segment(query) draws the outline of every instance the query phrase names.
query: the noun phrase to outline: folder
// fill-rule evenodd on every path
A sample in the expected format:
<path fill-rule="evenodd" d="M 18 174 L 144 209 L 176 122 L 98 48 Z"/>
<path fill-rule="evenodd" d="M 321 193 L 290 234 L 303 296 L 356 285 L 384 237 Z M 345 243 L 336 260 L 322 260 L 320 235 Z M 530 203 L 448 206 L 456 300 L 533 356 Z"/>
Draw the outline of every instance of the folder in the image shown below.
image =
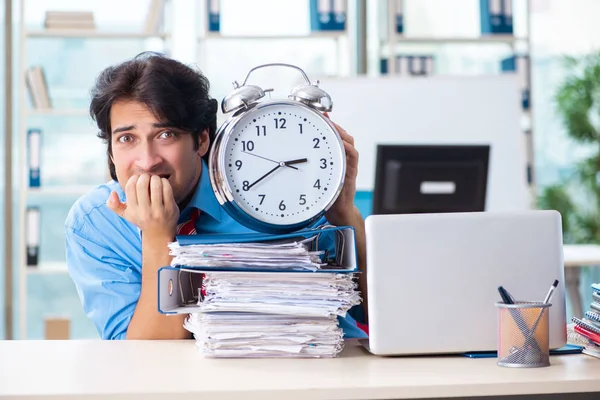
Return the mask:
<path fill-rule="evenodd" d="M 40 166 L 41 140 L 41 129 L 34 128 L 28 130 L 28 151 L 29 181 L 29 187 L 41 187 Z"/>
<path fill-rule="evenodd" d="M 516 72 L 518 79 L 518 85 L 521 92 L 521 102 L 523 110 L 529 110 L 531 106 L 530 97 L 530 88 L 529 69 L 530 59 L 528 55 L 513 55 L 513 56 L 506 58 L 501 61 L 501 70 L 504 72 Z"/>
<path fill-rule="evenodd" d="M 28 207 L 26 210 L 26 258 L 28 267 L 34 267 L 38 265 L 39 259 L 40 224 L 40 211 L 38 207 Z"/>
<path fill-rule="evenodd" d="M 508 34 L 513 34 L 513 19 L 512 0 L 502 0 L 502 27 L 503 33 Z"/>
<path fill-rule="evenodd" d="M 310 21 L 311 31 L 343 31 L 346 29 L 347 7 L 347 0 L 310 0 Z"/>
<path fill-rule="evenodd" d="M 512 7 L 511 0 L 480 0 L 480 12 L 481 34 L 512 34 L 513 30 Z"/>
<path fill-rule="evenodd" d="M 207 235 L 180 235 L 176 237 L 176 242 L 181 246 L 188 246 L 198 244 L 233 244 L 261 242 L 274 244 L 282 240 L 297 238 L 314 238 L 313 246 L 320 249 L 326 248 L 332 250 L 327 256 L 332 262 L 330 266 L 326 266 L 315 271 L 281 270 L 276 270 L 261 268 L 221 268 L 217 267 L 205 268 L 177 264 L 160 268 L 158 272 L 158 311 L 163 314 L 196 313 L 200 308 L 194 300 L 198 288 L 194 286 L 195 274 L 221 272 L 244 271 L 258 273 L 298 274 L 341 273 L 344 274 L 358 272 L 357 254 L 354 228 L 350 226 L 328 226 L 306 229 L 291 233 L 273 235 L 258 233 L 225 234 Z"/>
<path fill-rule="evenodd" d="M 220 7 L 219 0 L 207 0 L 208 22 L 208 32 L 220 32 Z"/>
<path fill-rule="evenodd" d="M 338 31 L 344 31 L 345 27 L 347 11 L 347 0 L 333 0 L 332 17 L 332 23 L 331 30 Z"/>
<path fill-rule="evenodd" d="M 396 33 L 401 34 L 403 33 L 403 0 L 395 0 L 395 17 Z"/>

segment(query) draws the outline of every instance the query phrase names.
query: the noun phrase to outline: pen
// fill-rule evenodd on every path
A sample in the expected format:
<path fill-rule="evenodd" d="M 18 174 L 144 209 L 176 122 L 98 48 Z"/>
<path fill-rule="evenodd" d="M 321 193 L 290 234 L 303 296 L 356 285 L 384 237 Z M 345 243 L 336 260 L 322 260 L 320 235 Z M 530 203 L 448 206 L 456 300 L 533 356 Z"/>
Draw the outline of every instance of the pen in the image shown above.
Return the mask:
<path fill-rule="evenodd" d="M 547 305 L 550 301 L 558 284 L 559 280 L 555 280 L 550 288 L 548 293 L 543 303 Z"/>
<path fill-rule="evenodd" d="M 502 299 L 505 304 L 514 304 L 514 300 L 506 290 L 501 286 L 500 287 L 499 285 L 498 290 Z"/>
<path fill-rule="evenodd" d="M 525 346 L 530 345 L 536 350 L 542 352 L 537 342 L 533 339 L 532 332 L 527 327 L 527 325 L 519 311 L 515 309 L 510 309 L 509 311 L 514 320 L 516 324 L 519 328 L 525 338 Z M 515 304 L 514 298 L 510 294 L 503 286 L 499 286 L 498 290 L 505 304 Z"/>
<path fill-rule="evenodd" d="M 534 334 L 537 327 L 545 310 L 545 308 L 543 308 L 540 312 L 531 329 L 529 335 L 526 339 L 526 343 L 533 339 Z M 547 295 L 545 299 L 544 300 L 543 304 L 548 304 L 550 301 L 554 293 L 559 281 L 555 280 L 551 286 Z"/>

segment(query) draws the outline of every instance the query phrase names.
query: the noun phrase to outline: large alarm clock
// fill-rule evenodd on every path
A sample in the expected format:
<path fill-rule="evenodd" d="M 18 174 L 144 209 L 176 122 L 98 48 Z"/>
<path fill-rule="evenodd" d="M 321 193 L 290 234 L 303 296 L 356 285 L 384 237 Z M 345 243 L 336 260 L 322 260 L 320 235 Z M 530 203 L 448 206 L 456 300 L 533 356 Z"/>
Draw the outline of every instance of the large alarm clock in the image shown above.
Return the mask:
<path fill-rule="evenodd" d="M 336 200 L 343 186 L 346 167 L 346 158 L 343 142 L 334 125 L 323 113 L 332 109 L 331 97 L 315 83 L 311 83 L 304 71 L 297 66 L 279 63 L 272 63 L 258 66 L 250 70 L 241 85 L 234 81 L 234 91 L 222 100 L 221 107 L 224 114 L 231 114 L 218 130 L 209 157 L 210 181 L 219 203 L 231 217 L 252 230 L 267 233 L 288 233 L 310 226 L 323 216 Z M 258 86 L 245 84 L 250 74 L 257 69 L 265 67 L 289 67 L 298 70 L 307 82 L 292 89 L 287 99 L 265 99 L 265 90 Z"/>

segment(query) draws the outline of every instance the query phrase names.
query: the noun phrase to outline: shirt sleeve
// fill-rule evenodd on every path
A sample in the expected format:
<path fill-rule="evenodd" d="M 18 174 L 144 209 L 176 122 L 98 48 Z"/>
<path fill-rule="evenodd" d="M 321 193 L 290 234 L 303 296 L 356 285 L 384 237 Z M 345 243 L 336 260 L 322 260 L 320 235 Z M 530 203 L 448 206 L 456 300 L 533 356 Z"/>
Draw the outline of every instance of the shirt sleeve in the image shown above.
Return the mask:
<path fill-rule="evenodd" d="M 88 237 L 81 232 L 70 227 L 66 227 L 66 256 L 68 271 L 75 285 L 85 313 L 93 322 L 102 339 L 118 340 L 125 339 L 127 330 L 138 300 L 141 287 L 141 274 L 121 257 L 109 248 Z"/>

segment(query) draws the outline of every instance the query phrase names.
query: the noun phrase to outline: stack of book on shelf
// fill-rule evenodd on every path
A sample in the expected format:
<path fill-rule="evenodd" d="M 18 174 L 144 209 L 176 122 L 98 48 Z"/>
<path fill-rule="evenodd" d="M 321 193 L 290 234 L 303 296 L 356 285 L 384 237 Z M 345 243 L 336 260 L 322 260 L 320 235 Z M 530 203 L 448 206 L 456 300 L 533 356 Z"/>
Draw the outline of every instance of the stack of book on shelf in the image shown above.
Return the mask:
<path fill-rule="evenodd" d="M 45 23 L 44 25 L 46 29 L 59 29 L 90 30 L 95 29 L 95 25 L 93 12 L 89 11 L 46 11 L 45 18 Z"/>
<path fill-rule="evenodd" d="M 244 234 L 205 239 L 200 235 L 180 237 L 169 245 L 173 260 L 171 266 L 163 268 L 159 273 L 159 308 L 161 312 L 170 313 L 167 296 L 174 297 L 178 300 L 171 305 L 182 306 L 174 312 L 189 314 L 183 326 L 194 335 L 198 348 L 206 357 L 335 357 L 343 348 L 343 332 L 338 323 L 338 317 L 343 318 L 351 307 L 361 303 L 355 280 L 356 265 L 354 230 L 350 227 L 327 227 L 322 229 L 310 230 L 284 235 L 266 235 Z M 166 282 L 174 280 L 178 283 L 162 290 Z"/>
<path fill-rule="evenodd" d="M 591 285 L 592 291 L 592 300 L 589 309 L 585 313 L 585 317 L 581 319 L 574 317 L 572 318 L 573 324 L 569 333 L 569 342 L 584 346 L 583 353 L 595 357 L 600 358 L 600 283 L 595 283 Z"/>
<path fill-rule="evenodd" d="M 44 71 L 41 66 L 30 66 L 25 72 L 25 81 L 32 107 L 36 109 L 50 109 L 52 106 L 47 83 Z"/>

